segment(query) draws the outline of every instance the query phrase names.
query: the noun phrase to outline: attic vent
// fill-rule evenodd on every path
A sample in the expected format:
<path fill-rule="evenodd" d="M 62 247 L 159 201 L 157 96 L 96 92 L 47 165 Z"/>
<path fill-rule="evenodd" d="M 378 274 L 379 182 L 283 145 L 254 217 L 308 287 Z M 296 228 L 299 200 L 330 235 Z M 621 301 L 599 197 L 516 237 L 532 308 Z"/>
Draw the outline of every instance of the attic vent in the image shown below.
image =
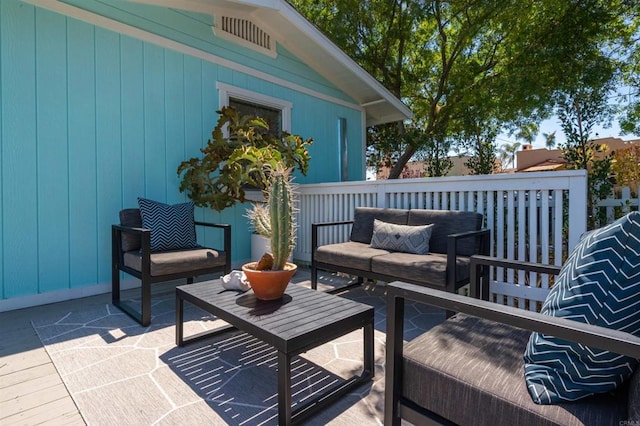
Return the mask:
<path fill-rule="evenodd" d="M 266 49 L 271 49 L 271 43 L 270 36 L 250 21 L 245 19 L 222 16 L 222 30 L 244 40 Z"/>
<path fill-rule="evenodd" d="M 216 27 L 219 31 L 215 33 L 220 36 L 241 44 L 247 47 L 272 56 L 276 56 L 275 44 L 270 34 L 266 32 L 256 25 L 249 19 L 227 16 L 219 16 Z"/>

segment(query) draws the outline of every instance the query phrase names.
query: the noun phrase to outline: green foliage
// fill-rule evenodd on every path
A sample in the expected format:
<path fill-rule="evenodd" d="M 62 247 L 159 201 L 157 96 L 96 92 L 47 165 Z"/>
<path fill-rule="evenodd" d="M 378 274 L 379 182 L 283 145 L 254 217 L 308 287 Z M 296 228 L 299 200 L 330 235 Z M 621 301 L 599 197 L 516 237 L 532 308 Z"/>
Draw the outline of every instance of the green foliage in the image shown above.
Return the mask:
<path fill-rule="evenodd" d="M 545 138 L 545 147 L 548 149 L 554 149 L 556 145 L 556 131 L 554 130 L 553 132 L 549 133 L 543 133 L 543 137 Z"/>
<path fill-rule="evenodd" d="M 480 138 L 476 140 L 475 155 L 471 156 L 464 164 L 470 171 L 472 175 L 493 174 L 496 170 L 496 154 L 495 156 L 496 148 L 495 143 L 490 140 Z"/>
<path fill-rule="evenodd" d="M 496 162 L 496 149 L 495 138 L 499 131 L 499 124 L 494 120 L 481 122 L 475 113 L 475 108 L 471 108 L 463 120 L 463 126 L 460 130 L 456 132 L 460 138 L 456 147 L 459 153 L 463 155 L 468 155 L 469 159 L 464 163 L 472 175 L 490 174 L 494 173 L 498 168 Z"/>
<path fill-rule="evenodd" d="M 515 161 L 517 153 L 521 145 L 519 142 L 515 142 L 509 143 L 503 145 L 499 150 L 500 154 L 500 160 L 502 164 L 503 169 L 513 168 L 515 165 Z"/>
<path fill-rule="evenodd" d="M 279 138 L 268 133 L 268 125 L 262 118 L 253 116 L 240 116 L 233 107 L 225 107 L 218 111 L 219 119 L 206 146 L 201 149 L 202 157 L 190 159 L 181 163 L 176 173 L 181 177 L 180 192 L 187 192 L 188 197 L 198 206 L 211 208 L 219 212 L 232 206 L 237 202 L 245 202 L 245 187 L 250 186 L 263 190 L 267 187 L 270 170 L 274 170 L 281 164 L 288 168 L 296 168 L 306 175 L 310 158 L 307 147 L 314 141 L 310 138 L 304 141 L 300 136 L 283 133 Z"/>
<path fill-rule="evenodd" d="M 424 138 L 423 145 L 426 140 L 426 143 L 418 154 L 418 156 L 425 164 L 425 177 L 437 177 L 446 176 L 453 165 L 452 161 L 449 157 L 449 153 L 451 150 L 451 140 L 445 139 Z M 408 133 L 418 137 L 423 133 L 411 128 L 412 131 Z"/>
<path fill-rule="evenodd" d="M 280 165 L 270 172 L 268 187 L 266 191 L 266 205 L 256 204 L 247 214 L 254 228 L 260 235 L 269 238 L 274 260 L 272 270 L 282 270 L 295 245 L 295 206 L 296 200 L 291 181 L 290 171 Z"/>
<path fill-rule="evenodd" d="M 606 148 L 597 144 L 590 140 L 590 135 L 595 124 L 606 121 L 611 114 L 611 108 L 607 105 L 606 88 L 592 89 L 585 88 L 560 96 L 558 114 L 561 121 L 562 128 L 567 138 L 567 142 L 560 146 L 569 168 L 587 170 L 588 176 L 587 201 L 587 225 L 589 229 L 593 229 L 606 223 L 606 218 L 597 210 L 597 200 L 606 198 L 612 194 L 613 186 L 611 182 L 613 154 L 606 152 Z"/>
<path fill-rule="evenodd" d="M 627 148 L 621 149 L 615 152 L 613 156 L 612 170 L 614 174 L 617 186 L 630 186 L 635 192 L 640 184 L 640 146 L 636 145 L 632 145 Z"/>
<path fill-rule="evenodd" d="M 633 8 L 638 9 L 637 2 L 626 0 L 491 0 L 479 2 L 475 0 L 443 1 L 374 0 L 363 2 L 356 0 L 290 0 L 294 5 L 370 73 L 410 106 L 415 116 L 414 122 L 401 124 L 400 128 L 369 132 L 368 154 L 374 158 L 370 163 L 377 164 L 387 162 L 394 166 L 390 177 L 398 177 L 406 164 L 418 152 L 441 148 L 440 140 L 461 141 L 474 132 L 473 122 L 486 123 L 495 122 L 503 129 L 509 129 L 524 121 L 536 123 L 552 114 L 555 104 L 555 94 L 586 86 L 602 85 L 602 80 L 583 78 L 593 71 L 592 64 L 600 63 L 617 67 L 620 53 L 619 47 L 629 38 Z M 404 136 L 403 124 L 409 129 L 419 129 L 424 137 L 417 142 L 409 143 Z M 440 159 L 437 151 L 432 157 Z"/>
<path fill-rule="evenodd" d="M 631 133 L 640 134 L 640 67 L 637 65 L 640 64 L 640 3 L 633 0 L 627 0 L 635 12 L 632 18 L 627 20 L 627 32 L 632 35 L 622 47 L 616 51 L 619 57 L 619 61 L 622 71 L 622 82 L 626 88 L 621 95 L 621 102 L 626 103 L 622 113 L 622 117 L 620 121 L 620 126 L 623 133 Z"/>

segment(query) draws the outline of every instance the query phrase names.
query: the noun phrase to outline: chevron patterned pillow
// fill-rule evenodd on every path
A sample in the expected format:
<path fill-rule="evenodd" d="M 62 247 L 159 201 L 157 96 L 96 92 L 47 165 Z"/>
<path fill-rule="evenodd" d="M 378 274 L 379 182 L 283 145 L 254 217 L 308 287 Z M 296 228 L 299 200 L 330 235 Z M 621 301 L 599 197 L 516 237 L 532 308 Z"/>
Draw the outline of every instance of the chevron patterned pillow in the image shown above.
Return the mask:
<path fill-rule="evenodd" d="M 151 230 L 151 251 L 159 251 L 183 249 L 188 249 L 198 247 L 197 243 L 194 220 L 194 206 L 193 202 L 170 205 L 147 199 L 142 198 L 138 198 L 143 227 Z"/>
<path fill-rule="evenodd" d="M 416 226 L 402 225 L 394 224 L 374 219 L 373 233 L 371 241 L 370 247 L 388 250 L 417 254 L 427 254 L 429 250 L 429 241 L 434 224 Z"/>
<path fill-rule="evenodd" d="M 560 272 L 542 307 L 541 313 L 640 335 L 640 212 L 633 212 L 611 224 L 584 235 L 572 252 Z M 540 404 L 550 404 L 571 401 L 598 393 L 611 392 L 630 376 L 638 365 L 638 360 L 602 350 L 560 340 L 534 331 L 530 338 L 524 354 L 526 386 L 534 402 Z"/>

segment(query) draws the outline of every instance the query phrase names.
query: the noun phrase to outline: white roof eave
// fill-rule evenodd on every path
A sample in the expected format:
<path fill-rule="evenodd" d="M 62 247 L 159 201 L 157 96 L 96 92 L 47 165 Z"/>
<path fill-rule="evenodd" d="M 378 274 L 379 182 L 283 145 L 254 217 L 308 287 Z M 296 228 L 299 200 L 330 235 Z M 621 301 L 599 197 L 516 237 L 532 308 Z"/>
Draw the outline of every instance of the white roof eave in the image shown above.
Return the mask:
<path fill-rule="evenodd" d="M 297 11 L 294 7 L 287 2 L 281 1 L 284 7 L 277 12 L 295 28 L 295 36 L 283 39 L 282 44 L 302 59 L 306 61 L 326 78 L 358 102 L 367 113 L 367 125 L 410 119 L 413 115 L 410 109 L 374 78 Z M 305 43 L 309 46 L 315 45 L 319 49 L 312 53 L 308 47 L 305 50 Z M 283 28 L 283 21 L 275 28 Z"/>

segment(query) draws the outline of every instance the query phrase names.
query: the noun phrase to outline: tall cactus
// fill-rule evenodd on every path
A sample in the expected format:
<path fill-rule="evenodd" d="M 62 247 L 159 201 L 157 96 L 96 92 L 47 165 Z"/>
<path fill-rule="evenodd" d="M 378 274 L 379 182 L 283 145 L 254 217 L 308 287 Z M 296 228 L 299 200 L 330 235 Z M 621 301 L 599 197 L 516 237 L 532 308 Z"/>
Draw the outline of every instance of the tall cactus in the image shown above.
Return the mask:
<path fill-rule="evenodd" d="M 255 205 L 248 215 L 256 232 L 270 239 L 271 248 L 273 257 L 273 270 L 282 270 L 295 244 L 296 225 L 295 220 L 295 195 L 291 181 L 290 170 L 281 166 L 270 172 L 269 183 L 266 193 L 266 206 Z"/>

